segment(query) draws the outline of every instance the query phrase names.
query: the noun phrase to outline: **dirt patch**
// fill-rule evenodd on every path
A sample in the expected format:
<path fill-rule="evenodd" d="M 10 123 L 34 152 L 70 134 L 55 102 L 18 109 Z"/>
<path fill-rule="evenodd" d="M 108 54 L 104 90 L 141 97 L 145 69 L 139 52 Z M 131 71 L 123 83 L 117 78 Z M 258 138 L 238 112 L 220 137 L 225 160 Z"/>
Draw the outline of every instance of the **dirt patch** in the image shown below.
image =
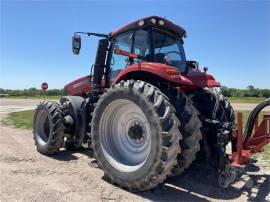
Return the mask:
<path fill-rule="evenodd" d="M 199 163 L 193 165 L 189 171 L 178 177 L 171 178 L 162 186 L 150 191 L 135 194 L 131 193 L 111 184 L 104 179 L 102 170 L 99 169 L 93 156 L 90 151 L 84 150 L 77 152 L 71 152 L 63 150 L 55 156 L 49 157 L 40 154 L 36 151 L 30 130 L 26 130 L 4 127 L 0 127 L 0 199 L 2 201 L 22 200 L 29 201 L 29 200 L 40 201 L 46 200 L 51 201 L 74 201 L 111 200 L 122 201 L 133 200 L 137 201 L 144 200 L 156 200 L 169 201 L 174 200 L 189 201 L 238 200 L 236 201 L 254 200 L 263 201 L 270 200 L 269 187 L 270 181 L 269 172 L 269 167 L 257 167 L 254 172 L 248 173 L 248 179 L 241 179 L 233 186 L 225 190 L 217 186 L 217 177 L 214 170 L 207 166 Z M 251 186 L 247 185 L 248 180 L 251 181 Z"/>

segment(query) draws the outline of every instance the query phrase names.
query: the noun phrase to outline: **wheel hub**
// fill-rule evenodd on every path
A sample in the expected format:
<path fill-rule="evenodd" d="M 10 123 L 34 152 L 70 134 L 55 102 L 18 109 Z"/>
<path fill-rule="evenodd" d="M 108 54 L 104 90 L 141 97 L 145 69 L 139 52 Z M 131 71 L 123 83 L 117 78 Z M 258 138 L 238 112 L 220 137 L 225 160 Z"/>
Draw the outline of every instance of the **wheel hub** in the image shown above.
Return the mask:
<path fill-rule="evenodd" d="M 135 122 L 133 126 L 131 126 L 128 130 L 128 136 L 133 140 L 131 141 L 136 141 L 134 142 L 139 143 L 143 141 L 145 137 L 143 128 L 142 127 L 140 124 L 141 123 Z"/>
<path fill-rule="evenodd" d="M 145 162 L 150 152 L 151 144 L 151 135 L 150 126 L 148 121 L 144 113 L 139 106 L 129 100 L 121 99 L 116 100 L 118 101 L 114 101 L 109 104 L 104 111 L 103 115 L 102 115 L 99 127 L 99 132 L 101 136 L 101 145 L 105 156 L 112 166 L 120 170 L 127 172 L 132 172 L 140 168 Z"/>

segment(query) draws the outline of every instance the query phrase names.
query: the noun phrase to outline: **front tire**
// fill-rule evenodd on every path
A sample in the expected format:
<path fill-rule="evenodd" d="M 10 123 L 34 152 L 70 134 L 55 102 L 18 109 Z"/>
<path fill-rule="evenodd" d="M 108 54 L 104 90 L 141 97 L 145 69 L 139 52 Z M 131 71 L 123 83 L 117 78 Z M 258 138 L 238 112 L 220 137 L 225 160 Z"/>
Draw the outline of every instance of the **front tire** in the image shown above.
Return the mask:
<path fill-rule="evenodd" d="M 179 139 L 182 137 L 178 128 L 181 124 L 175 114 L 175 110 L 168 100 L 168 98 L 152 85 L 142 81 L 123 81 L 118 84 L 114 85 L 103 94 L 99 100 L 95 108 L 91 125 L 92 129 L 92 139 L 94 152 L 99 165 L 103 170 L 105 175 L 110 181 L 130 190 L 131 191 L 141 191 L 153 188 L 164 181 L 171 172 L 172 168 L 177 164 L 177 156 L 180 152 Z"/>
<path fill-rule="evenodd" d="M 44 101 L 38 105 L 35 111 L 33 121 L 33 132 L 35 144 L 39 152 L 46 155 L 50 155 L 54 154 L 59 151 L 63 144 L 64 132 L 64 128 L 62 120 L 62 115 L 63 113 L 61 108 L 59 104 L 55 102 L 48 101 Z"/>

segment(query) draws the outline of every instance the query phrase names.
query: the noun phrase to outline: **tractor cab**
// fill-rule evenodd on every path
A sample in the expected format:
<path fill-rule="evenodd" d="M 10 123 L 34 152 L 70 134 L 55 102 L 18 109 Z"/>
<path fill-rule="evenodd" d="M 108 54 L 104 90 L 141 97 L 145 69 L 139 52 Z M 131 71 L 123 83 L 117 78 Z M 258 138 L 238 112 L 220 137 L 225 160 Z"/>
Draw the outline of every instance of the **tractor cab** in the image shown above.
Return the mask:
<path fill-rule="evenodd" d="M 111 57 L 111 61 L 112 77 L 113 79 L 122 70 L 130 65 L 137 63 L 146 62 L 150 62 L 163 64 L 177 68 L 180 73 L 185 73 L 187 69 L 186 66 L 186 62 L 185 53 L 183 47 L 183 38 L 185 35 L 185 31 L 181 27 L 174 25 L 168 21 L 164 19 L 156 17 L 149 17 L 137 21 L 126 26 L 109 34 L 112 40 L 112 46 L 113 52 Z M 122 54 L 117 50 L 120 50 L 131 54 Z"/>
<path fill-rule="evenodd" d="M 127 25 L 109 34 L 111 41 L 111 54 L 109 58 L 109 63 L 111 71 L 111 79 L 115 83 L 130 77 L 140 78 L 144 77 L 147 81 L 152 80 L 165 80 L 165 83 L 169 82 L 177 86 L 181 86 L 182 90 L 192 90 L 207 87 L 211 88 L 220 86 L 220 83 L 216 81 L 212 75 L 208 74 L 206 69 L 200 72 L 197 61 L 186 61 L 185 52 L 183 46 L 184 41 L 183 39 L 186 35 L 185 29 L 163 18 L 154 16 L 141 19 Z"/>

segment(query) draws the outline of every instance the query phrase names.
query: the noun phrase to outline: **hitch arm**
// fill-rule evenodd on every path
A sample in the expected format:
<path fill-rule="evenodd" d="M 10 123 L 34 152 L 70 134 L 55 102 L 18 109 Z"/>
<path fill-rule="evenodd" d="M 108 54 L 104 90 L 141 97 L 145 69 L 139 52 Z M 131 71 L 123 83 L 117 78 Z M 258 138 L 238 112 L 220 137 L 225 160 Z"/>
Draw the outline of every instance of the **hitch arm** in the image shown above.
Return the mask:
<path fill-rule="evenodd" d="M 261 103 L 251 112 L 247 122 L 245 131 L 243 136 L 242 129 L 242 113 L 239 112 L 237 115 L 238 128 L 237 133 L 237 151 L 232 153 L 232 166 L 237 167 L 245 167 L 250 161 L 250 157 L 254 154 L 263 151 L 263 147 L 268 144 L 270 143 L 270 115 L 265 114 L 259 126 L 258 125 L 258 115 L 262 110 L 264 108 L 268 106 L 270 106 L 270 98 L 267 99 Z M 255 129 L 254 134 L 253 131 L 254 127 Z"/>

